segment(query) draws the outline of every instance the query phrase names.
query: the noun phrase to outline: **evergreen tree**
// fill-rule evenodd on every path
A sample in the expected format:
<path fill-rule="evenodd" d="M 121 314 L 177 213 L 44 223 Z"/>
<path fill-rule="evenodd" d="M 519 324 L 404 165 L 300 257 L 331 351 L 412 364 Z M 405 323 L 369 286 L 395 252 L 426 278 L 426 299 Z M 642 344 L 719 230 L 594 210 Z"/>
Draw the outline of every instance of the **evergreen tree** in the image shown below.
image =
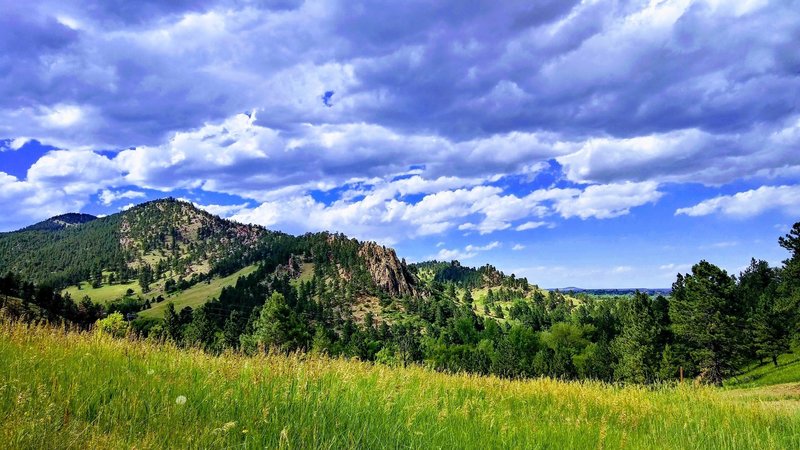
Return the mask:
<path fill-rule="evenodd" d="M 679 275 L 673 286 L 672 300 L 670 306 L 670 316 L 676 341 L 684 347 L 686 352 L 686 361 L 696 368 L 696 373 L 708 382 L 720 385 L 725 377 L 733 373 L 741 362 L 741 343 L 740 338 L 743 325 L 741 310 L 735 298 L 735 283 L 733 278 L 720 268 L 704 260 L 692 267 L 692 273 L 685 276 Z"/>
<path fill-rule="evenodd" d="M 278 292 L 273 292 L 262 308 L 258 319 L 254 325 L 254 336 L 257 342 L 267 348 L 272 348 L 284 351 L 290 351 L 305 348 L 308 340 L 308 333 L 305 326 L 294 311 L 288 305 L 284 295 Z"/>
<path fill-rule="evenodd" d="M 180 342 L 182 335 L 182 324 L 180 318 L 176 312 L 173 302 L 169 302 L 166 307 L 166 310 L 164 316 L 164 325 L 167 335 L 175 342 Z"/>
<path fill-rule="evenodd" d="M 649 297 L 645 294 L 637 291 L 631 300 L 625 303 L 622 319 L 622 333 L 613 341 L 612 348 L 618 359 L 618 363 L 615 369 L 615 375 L 617 379 L 640 383 L 652 382 L 656 377 L 662 351 L 656 347 L 658 342 L 659 330 Z"/>
<path fill-rule="evenodd" d="M 238 348 L 242 325 L 241 316 L 240 312 L 237 310 L 233 310 L 226 320 L 223 329 L 223 340 L 226 346 L 234 349 Z"/>
<path fill-rule="evenodd" d="M 467 306 L 471 308 L 473 304 L 473 297 L 471 291 L 471 289 L 467 288 L 462 298 L 462 302 Z"/>

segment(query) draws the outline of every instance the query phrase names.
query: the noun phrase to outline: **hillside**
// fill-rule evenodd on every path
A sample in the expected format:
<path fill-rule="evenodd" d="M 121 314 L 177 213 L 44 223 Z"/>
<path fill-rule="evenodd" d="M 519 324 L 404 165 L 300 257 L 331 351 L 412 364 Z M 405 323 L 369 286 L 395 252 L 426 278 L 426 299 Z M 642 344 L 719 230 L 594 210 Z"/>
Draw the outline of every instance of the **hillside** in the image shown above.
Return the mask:
<path fill-rule="evenodd" d="M 511 381 L 496 378 L 441 374 L 417 367 L 397 368 L 316 357 L 265 355 L 252 358 L 228 354 L 221 357 L 138 341 L 120 340 L 20 324 L 0 324 L 0 443 L 11 448 L 219 448 L 474 448 L 616 448 L 707 449 L 740 448 L 781 449 L 800 447 L 800 416 L 796 396 L 759 396 L 742 398 L 737 391 L 724 391 L 706 387 L 621 387 L 594 382 L 569 383 L 546 379 Z"/>
<path fill-rule="evenodd" d="M 197 307 L 209 300 L 219 297 L 223 288 L 233 286 L 239 276 L 251 274 L 257 264 L 264 266 L 260 278 L 279 272 L 292 278 L 300 275 L 303 266 L 316 267 L 316 279 L 349 287 L 348 307 L 355 310 L 361 298 L 416 296 L 421 293 L 417 280 L 393 250 L 370 242 L 360 242 L 337 234 L 321 233 L 293 236 L 268 230 L 259 226 L 235 223 L 202 211 L 191 204 L 173 199 L 164 199 L 141 204 L 122 212 L 101 218 L 83 214 L 64 214 L 15 232 L 0 234 L 0 273 L 13 272 L 23 281 L 63 288 L 63 294 L 77 301 L 86 298 L 104 305 L 111 311 L 134 313 L 144 310 L 143 315 L 151 318 L 163 313 L 163 302 L 173 301 L 179 309 L 185 306 Z M 160 307 L 147 310 L 158 302 Z"/>
<path fill-rule="evenodd" d="M 26 227 L 21 231 L 55 231 L 87 223 L 93 220 L 97 219 L 97 217 L 89 214 L 73 213 L 66 213 L 68 214 L 59 215 L 33 225 Z"/>
<path fill-rule="evenodd" d="M 792 254 L 781 269 L 756 260 L 737 277 L 704 260 L 693 266 L 691 273 L 677 276 L 669 297 L 638 292 L 628 296 L 592 296 L 580 293 L 577 298 L 546 290 L 488 264 L 477 268 L 436 261 L 407 265 L 391 248 L 326 232 L 293 236 L 221 219 L 180 201 L 169 199 L 142 204 L 125 212 L 58 229 L 25 230 L 0 236 L 0 269 L 18 272 L 0 279 L 0 293 L 39 307 L 43 317 L 52 322 L 67 321 L 87 329 L 105 315 L 147 338 L 219 354 L 230 351 L 253 355 L 267 348 L 280 352 L 306 352 L 394 365 L 421 364 L 441 372 L 463 372 L 512 378 L 550 377 L 573 380 L 597 380 L 647 384 L 670 382 L 683 376 L 718 385 L 745 372 L 753 362 L 779 356 L 797 342 L 797 301 L 800 290 L 800 222 L 778 242 Z"/>
<path fill-rule="evenodd" d="M 769 386 L 800 382 L 800 355 L 797 354 L 799 349 L 795 349 L 795 353 L 790 353 L 784 354 L 777 358 L 778 364 L 776 367 L 771 361 L 762 363 L 754 364 L 746 368 L 743 372 L 727 382 L 725 386 L 730 386 L 740 388 L 749 388 Z M 800 385 L 796 385 L 794 391 L 800 397 Z"/>
<path fill-rule="evenodd" d="M 79 214 L 68 214 L 55 217 L 18 231 L 0 235 L 0 270 L 14 272 L 30 281 L 64 287 L 88 281 L 95 285 L 126 283 L 141 276 L 142 272 L 154 272 L 152 279 L 157 280 L 167 272 L 173 277 L 189 277 L 195 274 L 231 273 L 264 256 L 258 252 L 282 236 L 259 227 L 238 224 L 218 218 L 187 203 L 171 199 L 166 199 L 141 204 L 126 211 L 101 218 Z"/>

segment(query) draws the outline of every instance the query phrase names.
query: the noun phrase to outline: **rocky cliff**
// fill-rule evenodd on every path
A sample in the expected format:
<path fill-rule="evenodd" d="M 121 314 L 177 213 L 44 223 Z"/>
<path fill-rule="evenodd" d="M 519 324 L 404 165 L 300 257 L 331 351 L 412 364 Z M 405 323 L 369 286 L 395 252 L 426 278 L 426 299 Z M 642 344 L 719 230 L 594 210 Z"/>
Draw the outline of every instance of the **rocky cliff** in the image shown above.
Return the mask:
<path fill-rule="evenodd" d="M 380 245 L 374 242 L 364 242 L 359 250 L 359 256 L 364 260 L 367 269 L 376 285 L 382 290 L 394 296 L 413 296 L 418 294 L 417 284 L 417 280 L 409 271 L 404 261 L 399 260 L 394 250 Z"/>

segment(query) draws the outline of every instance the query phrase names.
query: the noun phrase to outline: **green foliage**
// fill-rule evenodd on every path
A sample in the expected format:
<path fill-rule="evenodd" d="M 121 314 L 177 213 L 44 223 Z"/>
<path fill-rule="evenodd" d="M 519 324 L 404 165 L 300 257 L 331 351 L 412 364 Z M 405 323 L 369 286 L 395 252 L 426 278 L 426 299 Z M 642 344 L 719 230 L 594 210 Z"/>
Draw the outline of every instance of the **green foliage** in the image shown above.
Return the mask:
<path fill-rule="evenodd" d="M 741 305 L 736 298 L 736 281 L 723 270 L 705 261 L 701 262 L 692 267 L 692 273 L 685 276 L 679 275 L 673 286 L 672 301 L 670 305 L 670 317 L 676 338 L 685 346 L 686 366 L 694 369 L 690 372 L 700 376 L 715 384 L 720 384 L 725 377 L 733 373 L 741 362 L 737 359 L 741 352 L 741 331 L 744 327 Z"/>
<path fill-rule="evenodd" d="M 66 320 L 87 327 L 104 311 L 87 299 L 76 304 L 70 296 L 105 295 L 105 309 L 131 320 L 138 314 L 163 321 L 134 321 L 135 331 L 153 340 L 169 340 L 181 347 L 197 347 L 218 355 L 228 348 L 254 354 L 260 349 L 286 353 L 298 351 L 398 365 L 424 364 L 441 371 L 493 374 L 509 378 L 547 376 L 565 379 L 595 379 L 633 383 L 655 383 L 677 379 L 680 373 L 718 384 L 754 362 L 770 359 L 775 365 L 798 338 L 798 306 L 800 302 L 800 223 L 778 241 L 792 254 L 780 268 L 755 259 L 737 280 L 705 260 L 694 266 L 691 274 L 679 275 L 669 298 L 636 292 L 632 295 L 598 297 L 581 293 L 580 299 L 531 286 L 526 279 L 504 274 L 491 265 L 476 268 L 434 261 L 404 266 L 389 249 L 331 233 L 311 233 L 297 237 L 223 220 L 174 199 L 147 203 L 106 218 L 60 226 L 59 221 L 0 236 L 0 262 L 25 271 L 22 279 L 1 279 L 0 290 L 15 298 L 13 310 L 26 319 Z M 392 282 L 404 283 L 412 288 L 399 290 Z"/>
<path fill-rule="evenodd" d="M 283 351 L 290 351 L 307 348 L 309 338 L 307 330 L 303 323 L 289 306 L 281 293 L 273 292 L 263 306 L 258 319 L 255 323 L 253 335 L 256 343 L 268 349 L 277 349 Z"/>
<path fill-rule="evenodd" d="M 640 383 L 652 382 L 656 380 L 663 351 L 658 345 L 658 338 L 662 331 L 654 311 L 651 299 L 645 294 L 637 292 L 630 301 L 626 301 L 622 317 L 622 333 L 613 341 L 613 347 L 618 360 L 615 370 L 616 379 Z"/>
<path fill-rule="evenodd" d="M 128 325 L 121 313 L 117 312 L 108 315 L 106 318 L 98 320 L 95 327 L 96 332 L 116 337 L 122 337 L 126 335 L 128 329 Z"/>

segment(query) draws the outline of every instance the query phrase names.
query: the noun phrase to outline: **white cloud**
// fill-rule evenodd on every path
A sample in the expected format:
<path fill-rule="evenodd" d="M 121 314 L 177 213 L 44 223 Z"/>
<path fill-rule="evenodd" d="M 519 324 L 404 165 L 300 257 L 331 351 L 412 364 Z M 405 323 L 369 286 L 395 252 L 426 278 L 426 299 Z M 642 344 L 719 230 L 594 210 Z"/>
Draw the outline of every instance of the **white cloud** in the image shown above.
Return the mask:
<path fill-rule="evenodd" d="M 459 249 L 447 249 L 443 248 L 435 255 L 429 257 L 428 259 L 433 259 L 441 261 L 460 260 L 466 260 L 474 257 L 479 253 L 488 251 L 500 247 L 501 245 L 499 241 L 495 241 L 482 246 L 470 244 L 465 246 L 463 250 Z"/>
<path fill-rule="evenodd" d="M 208 212 L 215 215 L 225 218 L 238 214 L 249 207 L 249 204 L 247 203 L 228 205 L 221 205 L 213 204 L 205 205 L 193 202 L 192 202 L 195 206 Z"/>
<path fill-rule="evenodd" d="M 738 241 L 721 241 L 714 243 L 710 244 L 700 247 L 703 248 L 715 248 L 717 249 L 734 247 L 740 244 L 739 243 Z"/>
<path fill-rule="evenodd" d="M 514 229 L 517 231 L 522 231 L 544 227 L 552 227 L 551 223 L 543 221 L 529 221 L 519 225 Z"/>
<path fill-rule="evenodd" d="M 588 187 L 580 194 L 561 199 L 556 202 L 555 208 L 563 218 L 576 217 L 586 219 L 592 217 L 600 219 L 606 219 L 628 214 L 631 208 L 649 203 L 655 203 L 664 194 L 658 190 L 658 184 L 654 182 L 626 182 L 603 185 L 593 185 Z"/>
<path fill-rule="evenodd" d="M 15 151 L 19 150 L 32 139 L 25 137 L 17 137 L 17 138 L 6 140 L 0 140 L 0 152 L 8 150 Z"/>
<path fill-rule="evenodd" d="M 142 192 L 129 190 L 125 191 L 113 191 L 108 189 L 104 189 L 99 195 L 99 199 L 103 205 L 108 206 L 114 202 L 121 199 L 131 199 L 142 198 L 146 197 L 146 194 Z"/>
<path fill-rule="evenodd" d="M 438 253 L 430 258 L 431 259 L 442 261 L 465 260 L 473 258 L 477 254 L 474 252 L 466 252 L 461 250 L 455 249 L 452 250 L 448 249 L 441 249 Z"/>
<path fill-rule="evenodd" d="M 683 264 L 670 263 L 664 264 L 659 266 L 659 270 L 673 272 L 685 272 L 691 269 L 692 264 Z"/>
<path fill-rule="evenodd" d="M 713 134 L 699 129 L 691 128 L 628 138 L 590 138 L 581 144 L 579 150 L 556 158 L 563 165 L 566 178 L 575 182 L 605 183 L 622 181 L 691 182 L 713 185 L 724 184 L 740 178 L 764 177 L 771 178 L 791 177 L 800 173 L 800 152 L 796 151 L 800 141 L 800 117 L 795 116 L 772 128 L 758 126 L 748 132 L 727 134 Z"/>
<path fill-rule="evenodd" d="M 494 241 L 490 243 L 482 246 L 468 245 L 464 248 L 468 252 L 477 252 L 488 251 L 500 247 L 501 245 L 499 241 Z"/>
<path fill-rule="evenodd" d="M 676 215 L 703 216 L 717 213 L 729 216 L 743 218 L 755 216 L 772 209 L 779 209 L 791 215 L 800 214 L 800 185 L 784 185 L 782 186 L 765 186 L 731 195 L 724 195 L 703 201 L 691 207 L 679 208 L 675 213 Z"/>
<path fill-rule="evenodd" d="M 513 251 L 520 251 L 525 249 L 526 247 L 525 245 L 519 244 L 515 244 L 512 248 Z"/>
<path fill-rule="evenodd" d="M 49 127 L 60 128 L 70 127 L 79 123 L 84 118 L 84 112 L 80 107 L 73 105 L 60 104 L 50 108 L 45 108 L 42 116 L 45 125 Z"/>

